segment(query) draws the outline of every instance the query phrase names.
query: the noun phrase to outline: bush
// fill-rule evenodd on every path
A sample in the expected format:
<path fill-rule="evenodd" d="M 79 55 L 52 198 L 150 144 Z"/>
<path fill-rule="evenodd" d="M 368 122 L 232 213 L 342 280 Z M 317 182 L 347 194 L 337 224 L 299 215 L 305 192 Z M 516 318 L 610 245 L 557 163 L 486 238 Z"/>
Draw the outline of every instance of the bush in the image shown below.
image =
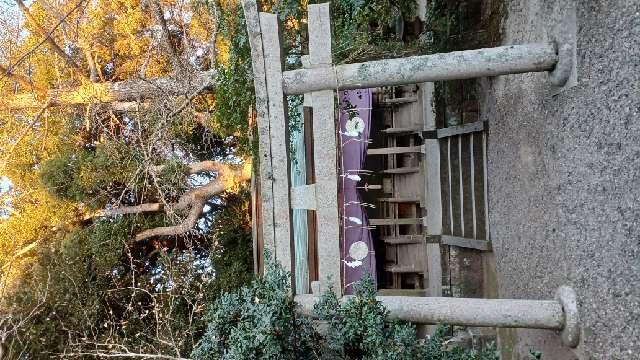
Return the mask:
<path fill-rule="evenodd" d="M 206 332 L 197 348 L 192 354 L 193 360 L 236 359 L 314 359 L 313 340 L 315 336 L 309 320 L 297 315 L 294 302 L 290 292 L 289 277 L 281 267 L 270 261 L 266 267 L 266 276 L 253 281 L 251 286 L 242 288 L 238 292 L 224 295 L 217 301 L 208 314 L 209 324 Z"/>
<path fill-rule="evenodd" d="M 373 360 L 392 359 L 419 359 L 423 350 L 416 340 L 416 334 L 415 327 L 411 324 L 388 320 L 388 310 L 375 298 L 376 290 L 374 282 L 370 278 L 366 278 L 354 287 L 355 296 L 341 306 L 332 290 L 324 294 L 315 309 L 316 315 L 329 323 L 325 353 L 331 354 L 331 358 L 348 359 L 369 359 Z"/>
<path fill-rule="evenodd" d="M 207 331 L 192 356 L 194 360 L 241 359 L 277 359 L 388 360 L 420 359 L 429 360 L 497 360 L 493 346 L 477 350 L 458 347 L 451 349 L 446 346 L 448 327 L 440 324 L 433 336 L 423 342 L 417 339 L 415 327 L 410 323 L 388 320 L 388 310 L 375 298 L 376 290 L 372 280 L 365 279 L 355 287 L 355 296 L 343 303 L 339 302 L 335 293 L 331 290 L 324 294 L 314 309 L 317 317 L 327 323 L 326 334 L 321 335 L 312 325 L 311 319 L 298 314 L 291 292 L 289 275 L 267 255 L 265 276 L 255 280 L 251 285 L 231 294 L 223 295 L 209 310 Z"/>

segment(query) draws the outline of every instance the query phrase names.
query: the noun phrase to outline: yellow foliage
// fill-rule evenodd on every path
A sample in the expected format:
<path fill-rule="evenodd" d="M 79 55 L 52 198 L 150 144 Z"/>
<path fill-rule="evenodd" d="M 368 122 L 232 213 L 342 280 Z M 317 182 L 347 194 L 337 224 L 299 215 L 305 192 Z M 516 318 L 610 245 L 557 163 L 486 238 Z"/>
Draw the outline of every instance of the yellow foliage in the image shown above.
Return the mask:
<path fill-rule="evenodd" d="M 224 66 L 228 66 L 230 59 L 230 41 L 222 36 L 218 36 L 216 43 L 217 55 L 217 59 L 216 59 L 218 63 Z"/>

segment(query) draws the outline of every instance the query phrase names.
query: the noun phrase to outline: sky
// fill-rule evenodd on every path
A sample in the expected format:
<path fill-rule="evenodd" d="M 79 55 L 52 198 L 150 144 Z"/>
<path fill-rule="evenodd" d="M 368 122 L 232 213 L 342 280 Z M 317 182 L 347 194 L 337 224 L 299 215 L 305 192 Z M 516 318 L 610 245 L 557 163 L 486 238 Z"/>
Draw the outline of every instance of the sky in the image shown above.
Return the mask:
<path fill-rule="evenodd" d="M 8 178 L 5 176 L 1 176 L 0 179 L 0 194 L 7 192 L 13 187 L 13 185 L 9 178 Z"/>

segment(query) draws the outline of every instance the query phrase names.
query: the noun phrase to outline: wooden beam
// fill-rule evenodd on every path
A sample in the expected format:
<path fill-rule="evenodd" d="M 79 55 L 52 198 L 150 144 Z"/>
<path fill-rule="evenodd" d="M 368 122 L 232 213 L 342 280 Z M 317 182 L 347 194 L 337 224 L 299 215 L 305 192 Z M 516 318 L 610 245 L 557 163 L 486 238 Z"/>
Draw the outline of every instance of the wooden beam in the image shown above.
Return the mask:
<path fill-rule="evenodd" d="M 425 192 L 426 216 L 425 220 L 426 234 L 440 235 L 442 232 L 442 207 L 441 188 L 440 165 L 440 147 L 438 139 L 424 139 L 425 157 L 424 163 L 425 169 Z M 425 243 L 426 262 L 425 277 L 427 292 L 429 296 L 442 296 L 442 269 L 440 243 Z M 434 88 L 433 83 L 420 83 L 419 95 L 422 107 L 423 118 L 425 119 L 424 128 L 425 131 L 432 131 L 436 130 L 435 110 L 433 107 L 433 96 Z"/>
<path fill-rule="evenodd" d="M 419 131 L 418 129 L 406 128 L 397 128 L 393 127 L 391 128 L 387 128 L 381 131 L 384 133 L 388 135 L 403 135 L 407 134 L 418 133 Z"/>
<path fill-rule="evenodd" d="M 393 197 L 390 197 L 386 198 L 378 198 L 377 200 L 384 202 L 397 203 L 419 203 L 421 199 L 417 198 L 409 198 Z"/>
<path fill-rule="evenodd" d="M 483 131 L 485 128 L 485 121 L 476 121 L 478 122 L 468 123 L 452 127 L 442 128 L 437 130 L 437 138 L 443 138 L 448 137 L 470 133 Z"/>
<path fill-rule="evenodd" d="M 424 148 L 420 145 L 420 146 L 395 147 L 382 148 L 372 149 L 368 149 L 367 152 L 368 155 L 388 155 L 392 154 L 415 153 L 419 153 L 423 152 Z"/>
<path fill-rule="evenodd" d="M 318 196 L 316 200 L 316 211 L 318 226 L 318 259 L 319 276 L 323 289 L 327 286 L 332 286 L 337 295 L 341 297 L 342 291 L 340 247 L 340 221 L 338 209 L 338 196 L 337 151 L 334 90 L 324 90 L 312 93 L 315 177 L 316 181 L 316 189 Z M 312 4 L 308 6 L 309 52 L 310 64 L 312 68 L 323 67 L 330 68 L 332 62 L 331 53 L 331 33 L 329 7 L 329 3 L 322 4 Z"/>
<path fill-rule="evenodd" d="M 417 101 L 417 97 L 413 96 L 409 97 L 395 98 L 386 99 L 382 100 L 381 103 L 383 105 L 392 105 L 405 104 L 415 102 Z"/>
<path fill-rule="evenodd" d="M 381 172 L 384 174 L 405 174 L 416 173 L 420 171 L 420 167 L 400 167 L 402 168 L 386 169 Z"/>
<path fill-rule="evenodd" d="M 313 114 L 311 96 L 305 96 L 307 103 L 303 108 L 304 117 L 305 147 L 306 184 L 315 184 L 314 163 L 313 123 Z M 311 283 L 319 281 L 318 268 L 318 252 L 317 254 L 318 245 L 316 211 L 310 210 L 307 213 L 307 217 L 308 231 L 307 229 L 308 247 L 309 279 Z"/>
<path fill-rule="evenodd" d="M 489 241 L 484 240 L 480 240 L 455 236 L 449 235 L 441 235 L 440 239 L 442 244 L 450 245 L 465 248 L 475 249 L 485 251 L 491 251 L 491 245 Z"/>
<path fill-rule="evenodd" d="M 278 161 L 272 161 L 273 205 L 274 229 L 275 256 L 286 271 L 291 272 L 293 268 L 293 258 L 292 253 L 293 241 L 291 227 L 290 184 L 288 124 L 285 98 L 282 89 L 282 60 L 277 15 L 269 13 L 260 13 L 260 23 L 263 43 L 265 71 L 268 99 L 271 146 L 271 156 Z"/>
<path fill-rule="evenodd" d="M 377 296 L 399 296 L 418 297 L 422 297 L 426 296 L 426 289 L 378 289 Z"/>
<path fill-rule="evenodd" d="M 272 164 L 268 100 L 266 84 L 264 56 L 260 23 L 256 0 L 243 0 L 242 2 L 250 47 L 253 72 L 253 78 L 256 100 L 256 111 L 260 185 L 260 212 L 261 225 L 260 229 L 262 244 L 273 253 L 275 252 L 275 240 L 273 209 L 273 201 Z M 258 249 L 261 253 L 265 249 Z M 262 253 L 257 255 L 262 257 Z"/>
<path fill-rule="evenodd" d="M 369 219 L 370 225 L 375 226 L 399 225 L 408 225 L 423 224 L 423 218 L 391 218 L 387 219 Z"/>
<path fill-rule="evenodd" d="M 385 266 L 385 270 L 389 272 L 396 273 L 422 273 L 423 270 L 424 272 L 424 268 L 410 265 L 403 265 L 396 264 L 392 265 L 389 265 Z"/>
<path fill-rule="evenodd" d="M 424 235 L 398 235 L 394 236 L 383 236 L 382 239 L 385 244 L 397 245 L 404 244 L 413 244 L 420 243 L 424 241 Z"/>

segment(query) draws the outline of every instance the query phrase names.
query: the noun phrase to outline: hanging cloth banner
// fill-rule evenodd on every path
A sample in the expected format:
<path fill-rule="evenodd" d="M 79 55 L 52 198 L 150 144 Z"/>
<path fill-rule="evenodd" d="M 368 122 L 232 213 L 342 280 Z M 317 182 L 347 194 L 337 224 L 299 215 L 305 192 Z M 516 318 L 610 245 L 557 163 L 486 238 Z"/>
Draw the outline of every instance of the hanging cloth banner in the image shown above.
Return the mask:
<path fill-rule="evenodd" d="M 370 89 L 339 91 L 339 113 L 341 157 L 341 180 L 339 181 L 342 216 L 341 270 L 343 282 L 343 294 L 351 294 L 353 285 L 368 274 L 376 282 L 376 262 L 374 248 L 368 220 L 365 208 L 370 205 L 363 203 L 358 190 L 359 182 L 366 180 L 364 176 L 367 172 L 363 168 L 365 162 L 370 132 L 372 94 Z"/>

